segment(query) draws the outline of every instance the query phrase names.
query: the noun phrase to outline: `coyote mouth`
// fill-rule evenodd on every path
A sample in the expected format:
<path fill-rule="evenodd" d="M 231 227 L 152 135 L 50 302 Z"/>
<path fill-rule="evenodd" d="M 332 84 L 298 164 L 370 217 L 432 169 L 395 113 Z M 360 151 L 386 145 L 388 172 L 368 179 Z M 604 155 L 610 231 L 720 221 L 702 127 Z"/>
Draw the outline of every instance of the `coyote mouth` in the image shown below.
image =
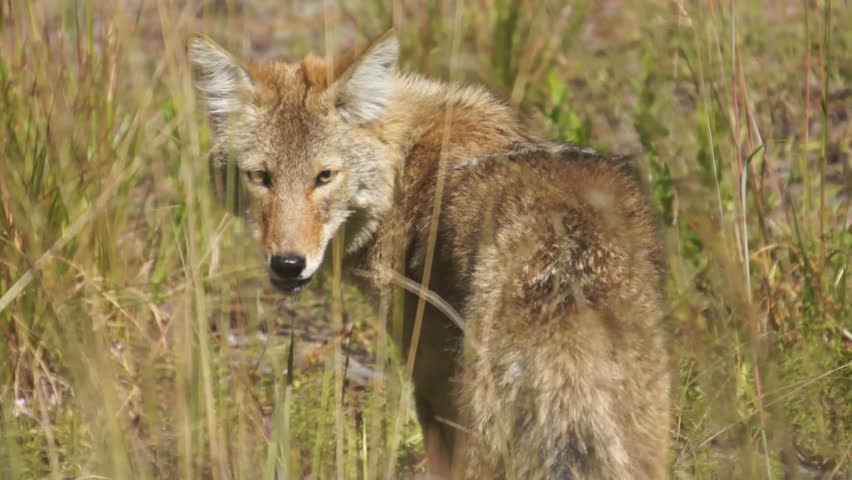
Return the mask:
<path fill-rule="evenodd" d="M 310 282 L 311 278 L 303 279 L 286 279 L 276 278 L 271 276 L 270 279 L 271 284 L 280 291 L 288 293 L 295 293 L 300 291 Z"/>

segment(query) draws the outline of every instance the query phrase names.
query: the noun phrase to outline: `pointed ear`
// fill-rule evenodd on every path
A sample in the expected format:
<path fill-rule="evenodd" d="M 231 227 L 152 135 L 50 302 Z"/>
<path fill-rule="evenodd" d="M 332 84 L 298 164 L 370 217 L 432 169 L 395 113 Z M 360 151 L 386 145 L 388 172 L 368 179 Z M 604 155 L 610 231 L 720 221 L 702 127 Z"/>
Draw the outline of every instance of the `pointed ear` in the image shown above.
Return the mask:
<path fill-rule="evenodd" d="M 360 124 L 371 122 L 379 118 L 389 102 L 394 86 L 394 75 L 398 58 L 399 46 L 395 31 L 392 29 L 387 31 L 366 48 L 361 55 L 352 62 L 330 89 L 335 97 L 334 103 L 342 117 L 351 123 Z"/>
<path fill-rule="evenodd" d="M 221 130 L 230 116 L 244 109 L 251 103 L 255 88 L 253 80 L 248 72 L 235 57 L 208 37 L 201 34 L 194 34 L 189 40 L 187 46 L 188 56 L 192 67 L 197 89 L 206 102 L 208 112 L 212 123 L 217 132 Z"/>

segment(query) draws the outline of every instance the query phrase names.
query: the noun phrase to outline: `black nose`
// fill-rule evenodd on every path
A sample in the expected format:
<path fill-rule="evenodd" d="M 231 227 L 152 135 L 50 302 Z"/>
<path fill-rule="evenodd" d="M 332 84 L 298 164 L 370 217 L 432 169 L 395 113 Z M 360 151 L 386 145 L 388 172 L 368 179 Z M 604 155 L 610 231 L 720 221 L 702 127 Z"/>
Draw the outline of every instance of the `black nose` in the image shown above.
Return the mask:
<path fill-rule="evenodd" d="M 285 254 L 283 255 L 273 255 L 270 260 L 270 269 L 278 276 L 285 279 L 296 279 L 301 273 L 305 266 L 305 257 L 293 254 Z"/>

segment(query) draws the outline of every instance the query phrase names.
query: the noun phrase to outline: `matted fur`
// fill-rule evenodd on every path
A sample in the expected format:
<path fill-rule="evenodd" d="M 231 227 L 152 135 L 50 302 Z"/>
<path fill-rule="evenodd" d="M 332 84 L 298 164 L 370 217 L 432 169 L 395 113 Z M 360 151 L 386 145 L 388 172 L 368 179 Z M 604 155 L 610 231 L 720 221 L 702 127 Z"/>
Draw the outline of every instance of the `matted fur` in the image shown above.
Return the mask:
<path fill-rule="evenodd" d="M 667 474 L 670 416 L 668 358 L 663 325 L 662 255 L 651 212 L 631 164 L 585 149 L 540 141 L 525 128 L 515 110 L 481 88 L 450 85 L 395 71 L 398 44 L 392 32 L 330 64 L 312 55 L 297 63 L 241 64 L 205 37 L 193 37 L 189 51 L 201 94 L 206 98 L 216 134 L 212 166 L 220 175 L 233 158 L 247 204 L 246 213 L 266 257 L 288 251 L 307 256 L 309 278 L 322 259 L 328 242 L 342 224 L 346 224 L 346 267 L 376 271 L 374 281 L 363 286 L 369 293 L 388 293 L 390 270 L 419 281 L 423 273 L 441 158 L 445 183 L 430 288 L 464 317 L 462 329 L 433 306 L 427 306 L 412 377 L 431 473 L 444 478 L 489 479 L 663 479 Z M 417 296 L 408 295 L 403 306 L 406 318 L 401 348 L 408 351 Z M 251 184 L 243 173 L 254 170 L 268 173 L 269 185 Z M 326 170 L 333 173 L 330 182 L 318 182 L 317 174 Z"/>

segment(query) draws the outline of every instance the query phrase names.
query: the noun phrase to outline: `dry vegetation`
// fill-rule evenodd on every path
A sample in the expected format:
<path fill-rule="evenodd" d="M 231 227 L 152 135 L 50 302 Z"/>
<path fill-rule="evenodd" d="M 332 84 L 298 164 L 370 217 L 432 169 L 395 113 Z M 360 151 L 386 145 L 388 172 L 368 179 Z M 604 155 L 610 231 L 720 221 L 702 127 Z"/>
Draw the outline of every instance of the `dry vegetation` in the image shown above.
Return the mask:
<path fill-rule="evenodd" d="M 299 298 L 281 297 L 268 287 L 253 244 L 210 195 L 205 154 L 210 138 L 194 99 L 182 43 L 191 31 L 203 30 L 234 50 L 257 58 L 296 57 L 309 50 L 338 52 L 395 24 L 401 36 L 403 68 L 462 81 L 479 81 L 523 107 L 540 130 L 564 140 L 635 156 L 645 170 L 669 250 L 672 345 L 678 370 L 672 478 L 852 478 L 852 313 L 848 267 L 852 253 L 850 147 L 852 127 L 852 6 L 848 1 L 524 0 L 303 2 L 262 0 L 52 1 L 3 0 L 0 11 L 0 478 L 401 478 L 422 472 L 420 439 L 392 348 L 371 310 L 349 289 L 335 302 L 330 273 Z"/>

